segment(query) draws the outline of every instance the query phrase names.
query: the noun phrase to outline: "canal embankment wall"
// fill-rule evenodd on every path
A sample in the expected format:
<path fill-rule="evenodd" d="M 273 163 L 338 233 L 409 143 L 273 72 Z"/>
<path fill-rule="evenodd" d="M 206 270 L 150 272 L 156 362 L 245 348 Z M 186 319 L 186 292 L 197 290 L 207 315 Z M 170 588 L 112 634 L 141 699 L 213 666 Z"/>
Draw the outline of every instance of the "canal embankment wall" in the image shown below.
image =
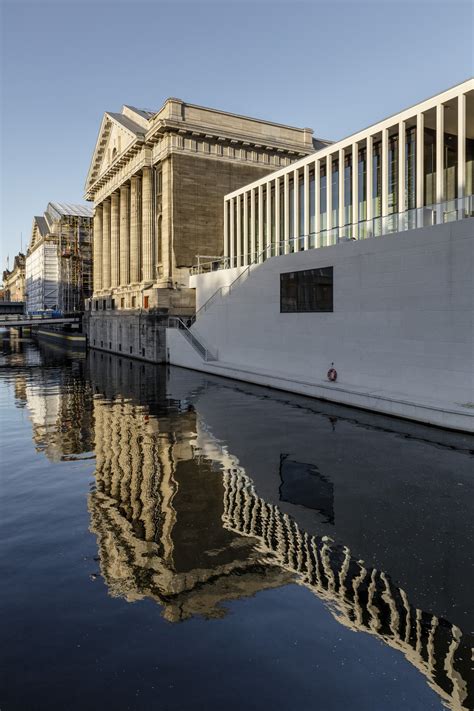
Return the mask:
<path fill-rule="evenodd" d="M 224 288 L 198 316 L 192 330 L 218 358 L 213 361 L 205 361 L 178 329 L 167 329 L 167 356 L 172 364 L 454 429 L 474 431 L 474 217 L 465 220 L 359 241 L 345 242 L 329 247 L 275 257 L 253 267 L 230 292 Z M 281 273 L 333 266 L 334 284 L 333 290 L 334 308 L 332 313 L 280 313 L 280 277 Z M 231 283 L 243 268 L 192 277 L 190 286 L 197 288 L 197 310 L 219 289 Z M 337 382 L 328 382 L 327 372 L 333 362 L 338 374 Z"/>

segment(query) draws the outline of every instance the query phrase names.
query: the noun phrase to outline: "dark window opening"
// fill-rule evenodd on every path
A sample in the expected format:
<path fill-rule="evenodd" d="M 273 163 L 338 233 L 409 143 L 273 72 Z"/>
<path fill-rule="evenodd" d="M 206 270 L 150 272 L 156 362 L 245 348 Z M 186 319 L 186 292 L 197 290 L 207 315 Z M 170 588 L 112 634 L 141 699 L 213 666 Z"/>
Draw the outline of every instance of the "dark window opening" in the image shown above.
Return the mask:
<path fill-rule="evenodd" d="M 112 342 L 109 342 L 109 349 L 112 349 Z"/>
<path fill-rule="evenodd" d="M 134 347 L 130 346 L 130 354 L 134 353 L 133 352 L 133 348 Z"/>
<path fill-rule="evenodd" d="M 333 312 L 333 267 L 327 267 L 316 269 L 304 270 L 280 274 L 280 313 L 308 312 Z"/>
<path fill-rule="evenodd" d="M 142 348 L 142 357 L 146 356 L 145 355 L 145 348 Z"/>
<path fill-rule="evenodd" d="M 122 346 L 120 343 L 118 346 L 119 351 L 121 352 L 122 350 Z"/>

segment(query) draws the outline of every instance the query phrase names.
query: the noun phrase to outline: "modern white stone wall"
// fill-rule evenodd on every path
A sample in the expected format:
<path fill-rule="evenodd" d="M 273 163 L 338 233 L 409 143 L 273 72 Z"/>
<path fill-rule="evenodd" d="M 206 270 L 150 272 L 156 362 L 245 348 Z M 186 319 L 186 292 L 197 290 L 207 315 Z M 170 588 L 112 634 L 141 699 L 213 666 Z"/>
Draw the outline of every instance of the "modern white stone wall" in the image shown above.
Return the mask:
<path fill-rule="evenodd" d="M 169 359 L 173 363 L 369 408 L 450 426 L 450 417 L 441 413 L 453 413 L 452 422 L 470 421 L 474 430 L 474 218 L 386 236 L 376 239 L 342 243 L 330 247 L 273 258 L 252 268 L 248 277 L 228 295 L 216 297 L 210 307 L 199 314 L 193 329 L 219 356 L 216 364 L 204 364 L 180 335 L 168 333 Z M 280 313 L 280 273 L 326 266 L 334 267 L 334 313 Z M 228 284 L 231 276 L 228 269 L 210 274 L 192 277 L 191 286 L 197 287 L 197 302 L 200 306 L 221 284 Z M 325 374 L 333 361 L 338 372 L 337 384 L 329 384 Z M 435 419 L 413 408 L 437 411 Z"/>

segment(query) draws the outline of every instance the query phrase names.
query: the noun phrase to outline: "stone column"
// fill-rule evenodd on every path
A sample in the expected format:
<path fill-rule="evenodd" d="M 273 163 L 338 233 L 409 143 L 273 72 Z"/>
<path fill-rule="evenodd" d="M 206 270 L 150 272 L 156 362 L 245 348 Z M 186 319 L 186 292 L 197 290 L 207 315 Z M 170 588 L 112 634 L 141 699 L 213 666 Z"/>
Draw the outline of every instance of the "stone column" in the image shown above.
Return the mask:
<path fill-rule="evenodd" d="M 248 240 L 249 236 L 248 229 L 248 192 L 244 192 L 242 197 L 244 201 L 243 204 L 243 265 L 247 266 L 249 263 L 249 257 Z"/>
<path fill-rule="evenodd" d="M 229 253 L 230 261 L 230 266 L 232 269 L 235 265 L 235 229 L 234 231 L 235 223 L 234 211 L 235 209 L 235 198 L 230 198 L 230 215 L 229 219 L 230 223 L 230 249 Z"/>
<path fill-rule="evenodd" d="M 458 184 L 457 189 L 457 194 L 458 198 L 463 198 L 465 194 L 466 161 L 466 94 L 461 94 L 458 98 L 458 128 L 457 175 L 457 180 Z"/>
<path fill-rule="evenodd" d="M 299 170 L 295 169 L 293 172 L 293 233 L 294 240 L 293 243 L 293 251 L 295 252 L 299 251 L 299 236 L 300 232 L 299 217 Z"/>
<path fill-rule="evenodd" d="M 352 145 L 351 172 L 351 179 L 352 187 L 351 191 L 352 197 L 351 203 L 352 211 L 351 219 L 352 225 L 352 232 L 351 237 L 358 238 L 358 223 L 359 219 L 358 214 L 358 207 L 359 203 L 358 198 L 358 159 L 359 147 L 357 142 Z"/>
<path fill-rule="evenodd" d="M 372 232 L 372 225 L 369 223 L 372 221 L 373 213 L 373 136 L 368 136 L 366 140 L 366 216 L 367 222 L 368 236 L 371 236 Z"/>
<path fill-rule="evenodd" d="M 140 176 L 133 176 L 131 179 L 130 217 L 130 283 L 138 283 L 140 280 Z"/>
<path fill-rule="evenodd" d="M 381 183 L 382 187 L 381 216 L 384 217 L 388 214 L 388 173 L 389 169 L 388 160 L 388 145 L 389 133 L 387 128 L 382 130 L 382 179 Z M 384 219 L 381 223 L 385 223 Z"/>
<path fill-rule="evenodd" d="M 225 199 L 224 204 L 224 258 L 226 262 L 229 255 L 229 223 L 229 201 Z"/>
<path fill-rule="evenodd" d="M 278 255 L 280 254 L 280 238 L 281 240 L 280 231 L 280 184 L 281 178 L 275 178 L 275 211 L 274 215 L 275 223 L 275 254 Z"/>
<path fill-rule="evenodd" d="M 152 193 L 152 172 L 150 167 L 144 167 L 142 171 L 142 279 L 146 282 L 152 282 L 154 277 L 153 270 L 153 216 Z"/>
<path fill-rule="evenodd" d="M 290 222 L 289 219 L 290 215 L 289 204 L 289 173 L 285 172 L 283 180 L 284 180 L 284 233 L 283 237 L 284 243 L 284 249 L 283 253 L 286 254 L 290 252 L 289 241 L 290 230 L 289 226 Z"/>
<path fill-rule="evenodd" d="M 103 238 L 102 231 L 103 209 L 103 205 L 99 204 L 95 210 L 93 228 L 93 291 L 95 295 L 102 287 L 102 251 L 103 247 L 102 242 Z"/>
<path fill-rule="evenodd" d="M 115 191 L 111 197 L 111 286 L 116 288 L 119 284 L 120 268 L 119 228 L 120 224 L 119 205 L 119 192 Z"/>
<path fill-rule="evenodd" d="M 406 138 L 406 125 L 404 121 L 400 121 L 398 131 L 398 213 L 404 213 L 406 209 L 406 192 L 405 188 L 406 176 L 405 166 Z"/>
<path fill-rule="evenodd" d="M 242 229 L 241 220 L 241 195 L 237 195 L 235 203 L 236 215 L 236 262 L 237 266 L 241 266 L 242 262 L 241 245 L 242 241 L 241 240 Z"/>
<path fill-rule="evenodd" d="M 110 198 L 106 198 L 103 202 L 103 241 L 102 270 L 102 288 L 106 289 L 110 288 L 110 278 L 111 274 L 110 267 L 111 266 L 110 259 L 110 252 L 111 248 L 110 239 L 111 217 L 111 207 Z"/>
<path fill-rule="evenodd" d="M 343 229 L 345 225 L 345 179 L 345 149 L 339 149 L 338 156 L 338 164 L 339 168 L 338 173 L 338 225 L 339 229 L 338 233 L 341 238 L 344 233 Z"/>
<path fill-rule="evenodd" d="M 439 103 L 436 107 L 436 202 L 439 203 L 443 202 L 444 198 L 444 105 Z"/>
<path fill-rule="evenodd" d="M 120 224 L 119 229 L 120 273 L 120 286 L 127 286 L 130 282 L 130 218 L 129 214 L 130 202 L 130 185 L 127 183 L 120 187 Z"/>
<path fill-rule="evenodd" d="M 424 114 L 421 112 L 417 114 L 416 135 L 416 208 L 422 208 L 424 204 Z"/>
<path fill-rule="evenodd" d="M 309 164 L 305 164 L 303 171 L 304 188 L 303 193 L 304 197 L 303 212 L 303 224 L 304 246 L 305 250 L 309 249 L 310 225 L 310 181 L 309 172 L 310 166 Z"/>

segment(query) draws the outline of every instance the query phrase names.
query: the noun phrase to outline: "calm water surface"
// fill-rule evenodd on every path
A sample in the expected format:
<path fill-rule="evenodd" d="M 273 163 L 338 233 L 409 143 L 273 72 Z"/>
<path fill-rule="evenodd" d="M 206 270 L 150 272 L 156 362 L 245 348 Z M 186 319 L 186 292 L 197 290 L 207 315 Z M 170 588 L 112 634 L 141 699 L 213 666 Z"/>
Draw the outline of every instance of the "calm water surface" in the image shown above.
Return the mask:
<path fill-rule="evenodd" d="M 473 566 L 474 440 L 470 438 L 180 369 L 157 367 L 99 353 L 78 360 L 24 341 L 4 339 L 0 365 L 2 582 L 1 711 L 116 709 L 149 710 L 402 711 L 457 710 L 473 708 L 472 652 L 474 623 Z"/>

